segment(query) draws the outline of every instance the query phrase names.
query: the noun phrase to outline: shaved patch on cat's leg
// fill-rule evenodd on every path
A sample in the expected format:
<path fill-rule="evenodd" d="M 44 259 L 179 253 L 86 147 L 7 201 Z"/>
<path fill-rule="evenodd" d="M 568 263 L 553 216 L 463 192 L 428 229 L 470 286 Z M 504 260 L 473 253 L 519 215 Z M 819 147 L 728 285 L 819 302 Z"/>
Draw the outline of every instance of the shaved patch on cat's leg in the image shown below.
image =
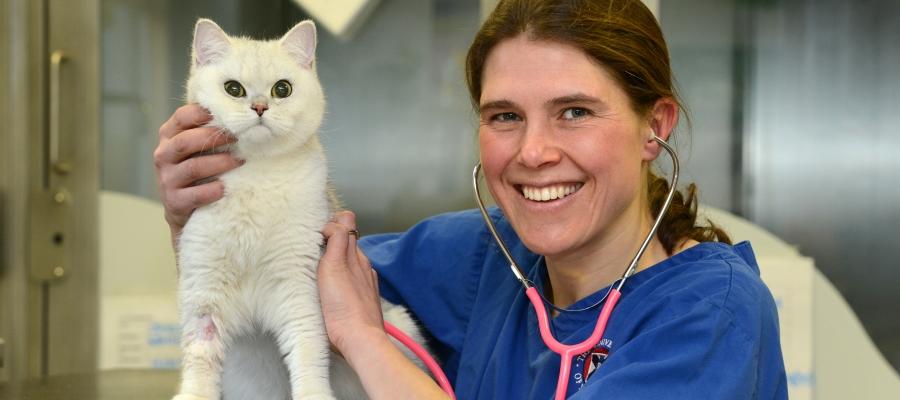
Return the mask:
<path fill-rule="evenodd" d="M 213 340 L 217 335 L 218 330 L 214 322 L 209 314 L 205 314 L 200 317 L 200 320 L 198 336 L 200 340 L 207 341 Z"/>
<path fill-rule="evenodd" d="M 183 355 L 181 393 L 172 400 L 204 399 L 219 400 L 221 391 L 220 386 L 225 351 L 224 340 L 221 334 L 221 328 L 217 323 L 215 317 L 208 313 L 188 317 L 183 326 L 182 345 Z"/>

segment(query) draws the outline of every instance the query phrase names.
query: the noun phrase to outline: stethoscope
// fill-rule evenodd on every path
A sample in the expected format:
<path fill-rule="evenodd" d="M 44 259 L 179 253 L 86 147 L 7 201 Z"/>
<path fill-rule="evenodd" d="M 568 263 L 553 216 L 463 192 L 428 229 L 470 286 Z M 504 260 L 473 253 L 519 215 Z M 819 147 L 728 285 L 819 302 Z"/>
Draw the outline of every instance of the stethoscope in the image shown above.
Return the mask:
<path fill-rule="evenodd" d="M 590 350 L 600 341 L 607 326 L 612 311 L 621 296 L 621 290 L 625 282 L 636 270 L 637 263 L 649 245 L 668 210 L 676 189 L 679 173 L 679 160 L 674 149 L 655 134 L 652 138 L 669 153 L 673 163 L 672 181 L 664 203 L 648 234 L 626 270 L 615 286 L 611 285 L 606 295 L 595 304 L 581 309 L 569 310 L 558 307 L 541 295 L 531 281 L 527 279 L 497 231 L 483 203 L 478 183 L 479 174 L 481 170 L 481 163 L 476 164 L 473 173 L 473 184 L 476 201 L 486 224 L 502 252 L 509 262 L 512 272 L 524 287 L 526 295 L 534 306 L 542 339 L 549 349 L 560 355 L 561 360 L 555 400 L 563 400 L 566 396 L 573 358 Z M 577 312 L 592 309 L 605 301 L 592 335 L 581 343 L 570 345 L 563 344 L 556 340 L 550 330 L 548 314 L 544 305 L 545 302 L 559 312 Z"/>

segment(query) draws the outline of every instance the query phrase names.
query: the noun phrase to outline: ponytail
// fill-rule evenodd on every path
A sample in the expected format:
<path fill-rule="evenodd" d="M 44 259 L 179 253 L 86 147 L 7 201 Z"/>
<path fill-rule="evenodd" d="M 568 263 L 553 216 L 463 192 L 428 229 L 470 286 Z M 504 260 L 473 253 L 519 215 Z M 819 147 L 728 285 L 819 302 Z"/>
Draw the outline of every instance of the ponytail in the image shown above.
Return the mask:
<path fill-rule="evenodd" d="M 696 185 L 692 183 L 685 189 L 685 194 L 676 190 L 669 208 L 659 227 L 656 235 L 670 256 L 684 241 L 692 239 L 699 242 L 707 242 L 714 241 L 732 244 L 730 237 L 720 228 L 707 219 L 707 225 L 697 225 L 697 212 L 698 202 Z M 658 176 L 650 171 L 648 179 L 648 194 L 651 214 L 654 219 L 658 216 L 670 188 L 669 183 L 666 179 Z"/>

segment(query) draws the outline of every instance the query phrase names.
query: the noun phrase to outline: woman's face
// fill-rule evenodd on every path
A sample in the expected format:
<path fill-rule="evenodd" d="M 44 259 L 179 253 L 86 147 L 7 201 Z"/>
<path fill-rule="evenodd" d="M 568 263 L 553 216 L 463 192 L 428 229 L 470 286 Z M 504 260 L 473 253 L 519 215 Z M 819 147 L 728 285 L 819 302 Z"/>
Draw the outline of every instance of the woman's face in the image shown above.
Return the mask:
<path fill-rule="evenodd" d="M 616 236 L 640 228 L 645 207 L 640 200 L 644 160 L 653 159 L 645 146 L 651 134 L 649 125 L 632 110 L 627 95 L 605 69 L 578 48 L 555 42 L 529 40 L 523 35 L 500 42 L 489 54 L 484 67 L 480 108 L 479 141 L 483 168 L 490 191 L 523 241 L 531 250 L 549 257 L 588 254 Z"/>

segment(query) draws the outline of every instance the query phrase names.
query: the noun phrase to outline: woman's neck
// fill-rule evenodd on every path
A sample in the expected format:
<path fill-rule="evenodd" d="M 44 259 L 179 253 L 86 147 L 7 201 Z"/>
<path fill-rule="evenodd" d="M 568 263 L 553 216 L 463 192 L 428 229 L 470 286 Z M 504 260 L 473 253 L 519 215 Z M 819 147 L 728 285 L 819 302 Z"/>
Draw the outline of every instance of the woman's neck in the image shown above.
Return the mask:
<path fill-rule="evenodd" d="M 548 287 L 543 288 L 557 306 L 566 307 L 612 283 L 621 277 L 643 242 L 652 224 L 651 217 L 644 212 L 632 217 L 624 217 L 612 224 L 611 232 L 596 240 L 565 254 L 545 257 L 549 279 Z M 638 262 L 636 272 L 645 269 L 665 259 L 669 256 L 658 239 L 654 238 Z"/>

